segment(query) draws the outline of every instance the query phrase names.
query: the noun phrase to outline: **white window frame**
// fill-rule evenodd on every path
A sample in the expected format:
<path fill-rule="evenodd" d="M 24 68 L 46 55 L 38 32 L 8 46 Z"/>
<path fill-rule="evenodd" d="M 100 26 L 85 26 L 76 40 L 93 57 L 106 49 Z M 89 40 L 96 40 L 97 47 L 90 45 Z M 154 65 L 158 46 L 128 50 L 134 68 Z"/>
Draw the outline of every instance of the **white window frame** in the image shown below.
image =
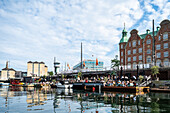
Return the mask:
<path fill-rule="evenodd" d="M 139 53 L 142 53 L 142 48 L 139 48 Z"/>
<path fill-rule="evenodd" d="M 121 56 L 123 56 L 123 50 L 121 53 Z"/>
<path fill-rule="evenodd" d="M 165 51 L 164 53 L 164 57 L 168 57 L 169 55 L 168 51 Z"/>
<path fill-rule="evenodd" d="M 128 50 L 128 55 L 132 54 L 131 53 L 131 50 Z"/>
<path fill-rule="evenodd" d="M 136 54 L 136 49 L 133 49 L 133 54 Z"/>
<path fill-rule="evenodd" d="M 163 39 L 164 41 L 168 40 L 168 33 L 164 33 L 163 35 Z"/>
<path fill-rule="evenodd" d="M 156 50 L 160 50 L 161 49 L 161 45 L 159 44 L 157 45 L 156 46 Z"/>
<path fill-rule="evenodd" d="M 131 60 L 131 57 L 128 57 L 128 62 L 132 61 Z"/>
<path fill-rule="evenodd" d="M 161 53 L 159 52 L 157 53 L 156 54 L 156 58 L 161 58 Z"/>
<path fill-rule="evenodd" d="M 123 49 L 123 45 L 121 45 L 121 49 Z"/>
<path fill-rule="evenodd" d="M 133 61 L 136 61 L 136 56 L 133 56 Z"/>
<path fill-rule="evenodd" d="M 136 41 L 135 39 L 132 43 L 133 47 L 136 47 Z"/>
<path fill-rule="evenodd" d="M 151 50 L 149 48 L 147 51 L 147 54 L 151 54 Z"/>
<path fill-rule="evenodd" d="M 149 39 L 145 42 L 148 44 L 151 44 L 151 39 Z"/>
<path fill-rule="evenodd" d="M 147 56 L 147 60 L 146 58 L 147 63 L 150 63 L 152 62 L 151 56 Z M 149 58 L 149 62 L 148 61 Z"/>
<path fill-rule="evenodd" d="M 142 55 L 139 55 L 139 60 L 142 60 Z"/>
<path fill-rule="evenodd" d="M 168 48 L 168 43 L 164 43 L 164 49 Z"/>
<path fill-rule="evenodd" d="M 161 36 L 159 36 L 158 38 L 159 42 L 161 40 Z"/>
<path fill-rule="evenodd" d="M 138 45 L 140 45 L 140 40 L 138 40 Z"/>

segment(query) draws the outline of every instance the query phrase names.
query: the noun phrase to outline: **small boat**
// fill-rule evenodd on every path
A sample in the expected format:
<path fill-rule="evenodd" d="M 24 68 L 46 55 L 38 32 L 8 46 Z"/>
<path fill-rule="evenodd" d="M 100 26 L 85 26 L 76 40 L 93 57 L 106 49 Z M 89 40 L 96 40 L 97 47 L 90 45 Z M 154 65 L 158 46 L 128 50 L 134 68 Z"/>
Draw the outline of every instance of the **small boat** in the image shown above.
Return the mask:
<path fill-rule="evenodd" d="M 58 82 L 55 84 L 57 88 L 61 88 L 68 89 L 73 87 L 73 84 L 71 84 L 67 81 L 62 81 Z"/>

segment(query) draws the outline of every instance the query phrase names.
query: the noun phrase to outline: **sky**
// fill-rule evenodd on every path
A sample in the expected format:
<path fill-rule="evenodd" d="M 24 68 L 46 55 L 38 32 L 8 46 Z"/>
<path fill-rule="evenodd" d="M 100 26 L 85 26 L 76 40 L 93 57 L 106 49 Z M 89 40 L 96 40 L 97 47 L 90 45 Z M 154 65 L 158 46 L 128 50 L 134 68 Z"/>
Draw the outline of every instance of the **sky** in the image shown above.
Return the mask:
<path fill-rule="evenodd" d="M 132 29 L 136 29 L 139 31 L 138 34 L 142 34 L 146 32 L 146 29 L 152 29 L 152 21 L 154 18 L 155 24 L 155 28 L 165 19 L 170 19 L 170 0 L 0 0 L 0 70 L 5 67 L 6 61 L 10 61 L 10 67 L 18 71 L 27 71 L 27 61 L 44 61 L 48 67 L 50 72 L 53 70 L 53 66 L 54 56 L 61 63 L 61 67 L 65 65 L 65 62 L 69 64 L 71 68 L 72 67 L 80 62 L 81 41 L 83 44 L 83 59 L 91 59 L 95 60 L 97 57 L 99 61 L 104 61 L 104 67 L 110 68 L 111 63 L 111 59 L 115 59 L 115 55 L 119 55 L 119 42 L 121 38 L 125 22 L 125 27 L 128 32 L 128 36 L 130 36 L 129 34 Z"/>

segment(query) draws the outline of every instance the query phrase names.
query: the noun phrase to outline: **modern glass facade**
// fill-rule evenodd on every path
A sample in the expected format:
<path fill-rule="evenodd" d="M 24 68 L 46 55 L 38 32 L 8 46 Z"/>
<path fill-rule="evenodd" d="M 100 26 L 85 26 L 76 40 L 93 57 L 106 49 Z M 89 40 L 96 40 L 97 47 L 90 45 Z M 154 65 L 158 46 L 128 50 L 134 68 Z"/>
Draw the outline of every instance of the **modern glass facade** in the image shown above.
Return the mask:
<path fill-rule="evenodd" d="M 103 64 L 105 64 L 101 61 L 98 61 L 98 65 L 96 65 L 96 60 L 84 60 L 82 63 L 83 70 L 84 69 L 91 71 L 94 71 L 92 70 L 96 71 L 100 71 L 103 70 Z M 79 63 L 73 67 L 73 70 L 80 70 L 81 68 L 81 62 Z"/>

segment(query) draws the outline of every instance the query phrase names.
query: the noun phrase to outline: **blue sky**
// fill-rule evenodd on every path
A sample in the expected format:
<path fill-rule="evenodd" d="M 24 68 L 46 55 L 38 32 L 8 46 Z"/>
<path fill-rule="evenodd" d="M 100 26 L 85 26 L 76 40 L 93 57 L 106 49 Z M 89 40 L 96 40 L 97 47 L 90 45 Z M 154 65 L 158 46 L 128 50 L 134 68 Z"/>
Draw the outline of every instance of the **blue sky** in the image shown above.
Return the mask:
<path fill-rule="evenodd" d="M 32 61 L 44 61 L 49 68 L 49 70 L 53 70 L 53 61 L 54 55 L 63 66 L 67 61 L 71 67 L 77 64 L 80 60 L 80 43 L 83 42 L 83 59 L 95 59 L 97 57 L 100 61 L 104 61 L 104 66 L 109 67 L 110 65 L 110 60 L 114 58 L 116 54 L 119 54 L 118 48 L 118 44 L 121 37 L 121 33 L 124 26 L 123 26 L 125 21 L 126 25 L 126 30 L 128 31 L 128 35 L 131 30 L 135 28 L 139 31 L 139 34 L 145 33 L 145 29 L 152 29 L 152 19 L 156 20 L 155 21 L 155 26 L 158 26 L 162 20 L 170 18 L 170 0 L 0 0 L 0 69 L 4 68 L 6 60 L 10 60 L 10 67 L 18 70 L 27 71 L 27 62 L 31 60 Z M 92 58 L 92 54 L 94 57 Z"/>

